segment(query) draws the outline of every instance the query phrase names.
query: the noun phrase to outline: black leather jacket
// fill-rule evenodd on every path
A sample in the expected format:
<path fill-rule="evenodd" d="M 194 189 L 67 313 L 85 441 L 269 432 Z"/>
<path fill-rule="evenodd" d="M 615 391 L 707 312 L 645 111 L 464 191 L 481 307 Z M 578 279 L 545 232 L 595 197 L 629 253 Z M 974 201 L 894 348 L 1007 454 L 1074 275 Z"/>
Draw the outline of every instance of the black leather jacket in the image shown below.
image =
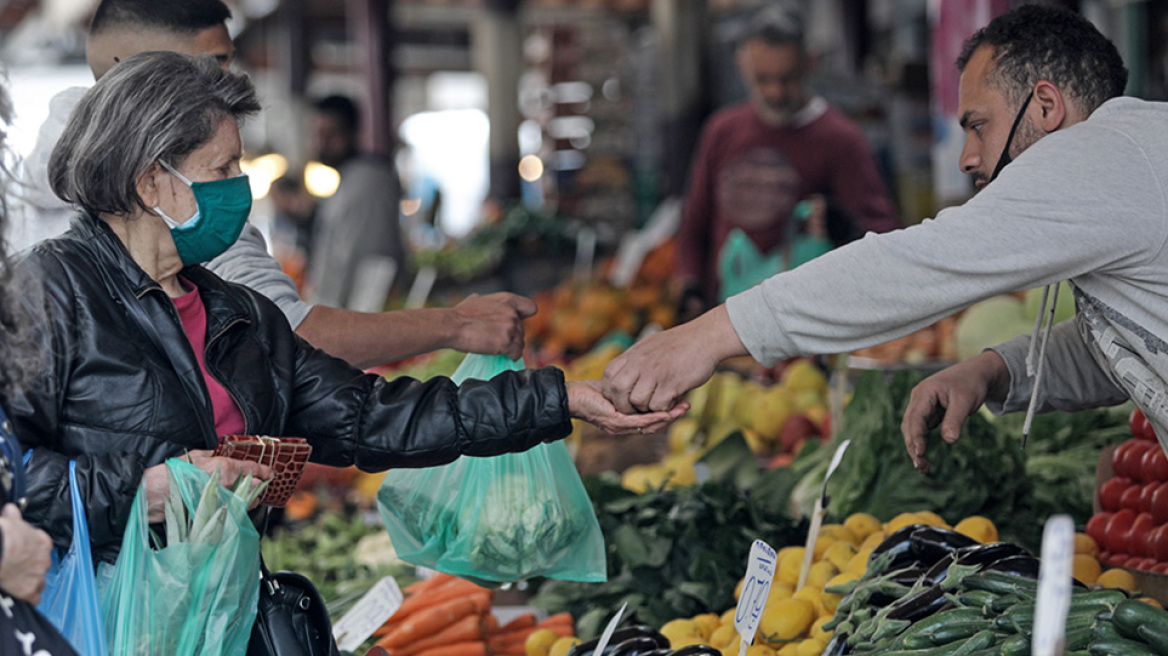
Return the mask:
<path fill-rule="evenodd" d="M 132 502 L 145 469 L 192 449 L 212 449 L 217 442 L 209 394 L 171 298 L 132 259 L 105 222 L 80 214 L 66 234 L 38 245 L 20 262 L 44 283 L 39 297 L 46 323 L 35 332 L 44 351 L 43 374 L 6 404 L 18 437 L 32 453 L 28 468 L 28 520 L 46 529 L 58 546 L 67 546 L 72 536 L 68 460 L 74 459 L 87 508 L 95 558 L 115 560 Z M 205 360 L 208 372 L 227 389 L 244 416 L 248 434 L 306 437 L 313 447 L 311 461 L 336 466 L 356 465 L 365 470 L 433 466 L 467 455 L 486 456 L 521 450 L 566 436 L 571 429 L 562 372 L 551 368 L 502 375 L 489 382 L 468 382 L 459 387 L 444 377 L 424 382 L 365 374 L 311 346 L 294 334 L 282 313 L 269 300 L 243 286 L 227 283 L 199 266 L 185 268 L 181 275 L 198 287 L 208 315 Z"/>

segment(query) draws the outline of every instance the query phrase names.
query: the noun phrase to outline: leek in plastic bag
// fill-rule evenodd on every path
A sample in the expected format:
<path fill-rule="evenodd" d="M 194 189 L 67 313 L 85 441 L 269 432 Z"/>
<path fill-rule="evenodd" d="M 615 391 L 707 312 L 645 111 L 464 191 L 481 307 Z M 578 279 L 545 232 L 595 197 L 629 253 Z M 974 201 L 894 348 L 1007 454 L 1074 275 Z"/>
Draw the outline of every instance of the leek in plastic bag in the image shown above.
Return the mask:
<path fill-rule="evenodd" d="M 488 584 L 510 582 L 536 576 L 566 580 L 593 582 L 606 580 L 606 566 L 603 538 L 594 510 L 564 443 L 541 444 L 525 452 L 485 458 L 463 457 L 447 465 L 423 469 L 390 470 L 378 492 L 378 507 L 398 556 L 408 562 Z M 451 377 L 457 384 L 468 379 L 488 380 L 503 371 L 523 369 L 522 361 L 512 361 L 505 356 L 486 356 L 470 354 Z"/>
<path fill-rule="evenodd" d="M 252 478 L 244 476 L 233 490 L 219 484 L 219 477 L 182 460 L 171 459 L 166 462 L 172 492 L 165 501 L 165 546 L 150 534 L 144 483 L 139 489 L 132 506 L 119 557 L 114 565 L 103 564 L 98 573 L 99 590 L 110 653 L 122 655 L 214 656 L 245 654 L 255 617 L 259 590 L 259 536 L 246 511 L 263 486 L 251 490 Z"/>

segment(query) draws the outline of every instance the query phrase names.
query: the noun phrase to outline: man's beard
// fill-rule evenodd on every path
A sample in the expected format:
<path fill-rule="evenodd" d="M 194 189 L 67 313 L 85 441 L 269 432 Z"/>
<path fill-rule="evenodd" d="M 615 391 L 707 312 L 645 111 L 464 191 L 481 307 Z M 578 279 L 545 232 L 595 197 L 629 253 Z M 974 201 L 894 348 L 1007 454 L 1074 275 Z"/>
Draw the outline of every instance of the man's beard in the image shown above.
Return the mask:
<path fill-rule="evenodd" d="M 1045 135 L 1040 128 L 1027 117 L 1022 120 L 1014 134 L 1012 143 L 1006 145 L 1008 149 L 1012 148 L 1011 157 L 1011 163 L 1026 150 Z M 980 190 L 985 186 L 978 186 L 978 183 L 989 184 L 989 174 L 980 170 L 972 173 L 971 176 L 975 184 L 975 189 Z"/>

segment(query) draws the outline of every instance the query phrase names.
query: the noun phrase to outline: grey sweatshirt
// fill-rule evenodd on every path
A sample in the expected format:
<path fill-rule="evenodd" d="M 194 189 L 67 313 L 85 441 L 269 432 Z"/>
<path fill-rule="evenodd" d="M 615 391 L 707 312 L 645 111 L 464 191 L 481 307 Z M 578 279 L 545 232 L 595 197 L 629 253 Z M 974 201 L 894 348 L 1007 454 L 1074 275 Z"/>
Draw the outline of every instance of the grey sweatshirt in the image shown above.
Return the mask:
<path fill-rule="evenodd" d="M 1164 248 L 1168 234 L 1168 104 L 1119 97 L 1100 106 L 1087 121 L 1044 137 L 1005 168 L 997 179 L 963 206 L 946 209 L 920 225 L 881 235 L 872 234 L 729 299 L 726 304 L 733 327 L 751 354 L 765 364 L 799 354 L 845 352 L 903 336 L 990 296 L 1069 279 L 1076 293 L 1077 317 L 1054 328 L 1047 351 L 1039 411 L 1084 409 L 1134 399 L 1156 427 L 1163 444 L 1168 444 L 1168 256 Z M 990 406 L 994 412 L 1025 410 L 1032 384 L 1024 363 L 1031 337 L 1025 335 L 997 347 L 1011 371 L 1011 389 L 1004 403 Z"/>
<path fill-rule="evenodd" d="M 21 251 L 44 239 L 63 233 L 78 210 L 69 206 L 52 192 L 48 180 L 48 164 L 51 154 L 66 126 L 70 115 L 88 89 L 80 87 L 72 87 L 57 94 L 50 102 L 50 114 L 39 130 L 34 150 L 24 162 L 22 180 L 16 196 L 13 213 L 5 237 L 11 251 Z M 249 222 L 238 241 L 229 250 L 205 265 L 225 280 L 248 286 L 268 297 L 280 307 L 295 330 L 313 307 L 301 300 L 294 281 L 282 271 L 279 264 L 268 252 L 262 233 Z"/>

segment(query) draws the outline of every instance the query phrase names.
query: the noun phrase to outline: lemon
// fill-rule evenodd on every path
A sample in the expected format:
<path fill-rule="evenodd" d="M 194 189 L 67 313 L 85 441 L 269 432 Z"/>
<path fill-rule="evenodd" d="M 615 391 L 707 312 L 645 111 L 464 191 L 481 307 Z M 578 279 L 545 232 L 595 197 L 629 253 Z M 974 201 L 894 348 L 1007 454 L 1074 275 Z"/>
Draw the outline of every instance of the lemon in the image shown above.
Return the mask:
<path fill-rule="evenodd" d="M 873 550 L 873 547 L 867 547 L 855 553 L 849 561 L 845 565 L 842 571 L 855 573 L 862 576 L 866 572 L 868 560 Z"/>
<path fill-rule="evenodd" d="M 720 616 L 720 624 L 724 626 L 730 625 L 729 626 L 733 627 L 736 612 L 737 608 L 731 608 L 726 611 Z"/>
<path fill-rule="evenodd" d="M 808 638 L 798 643 L 796 651 L 796 656 L 820 656 L 823 652 L 826 645 L 816 640 Z"/>
<path fill-rule="evenodd" d="M 974 539 L 984 544 L 990 543 L 998 541 L 998 532 L 996 527 L 992 521 L 984 517 L 975 515 L 967 517 L 959 522 L 954 528 L 956 531 Z"/>
<path fill-rule="evenodd" d="M 807 586 L 797 591 L 793 598 L 805 600 L 812 603 L 817 618 L 830 613 L 825 608 L 822 601 L 822 591 L 818 588 Z"/>
<path fill-rule="evenodd" d="M 924 523 L 916 514 L 906 512 L 898 515 L 884 525 L 883 529 L 886 535 L 890 535 L 896 531 L 907 526 Z"/>
<path fill-rule="evenodd" d="M 1095 583 L 1104 588 L 1116 588 L 1126 590 L 1130 592 L 1135 592 L 1138 586 L 1133 575 L 1124 569 L 1114 568 L 1105 571 L 1100 574 L 1096 580 Z"/>
<path fill-rule="evenodd" d="M 814 548 L 813 560 L 817 561 L 822 559 L 823 555 L 827 550 L 829 548 L 838 541 L 835 537 L 820 534 L 822 535 L 817 537 Z"/>
<path fill-rule="evenodd" d="M 827 393 L 828 384 L 825 374 L 808 359 L 800 359 L 788 365 L 783 371 L 780 377 L 780 385 L 790 391 L 795 392 L 811 390 L 823 395 Z"/>
<path fill-rule="evenodd" d="M 780 552 L 777 556 L 778 560 L 778 568 L 775 579 L 780 582 L 793 586 L 797 584 L 804 556 L 804 547 L 788 547 Z"/>
<path fill-rule="evenodd" d="M 581 642 L 577 637 L 560 637 L 551 646 L 548 651 L 548 656 L 566 656 L 571 649 L 573 647 Z"/>
<path fill-rule="evenodd" d="M 729 645 L 737 633 L 732 623 L 728 625 L 723 624 L 713 631 L 709 637 L 710 645 L 719 648 Z"/>
<path fill-rule="evenodd" d="M 832 615 L 826 615 L 818 618 L 812 625 L 810 632 L 810 637 L 825 644 L 826 645 L 831 639 L 833 632 L 824 630 L 822 627 L 832 619 Z"/>
<path fill-rule="evenodd" d="M 821 596 L 823 605 L 826 610 L 834 613 L 842 599 L 843 595 L 825 591 L 826 589 L 852 581 L 859 579 L 860 575 L 856 573 L 846 571 L 839 574 L 828 581 L 824 587 L 825 589 Z"/>
<path fill-rule="evenodd" d="M 1076 533 L 1074 537 L 1074 554 L 1083 554 L 1097 557 L 1099 553 L 1099 546 L 1091 536 L 1084 533 Z"/>
<path fill-rule="evenodd" d="M 756 643 L 748 647 L 746 652 L 746 656 L 776 656 L 776 651 L 767 645 Z"/>
<path fill-rule="evenodd" d="M 550 629 L 545 628 L 538 629 L 530 634 L 525 643 L 525 652 L 526 656 L 548 656 L 550 648 L 561 638 L 558 634 Z"/>
<path fill-rule="evenodd" d="M 697 628 L 699 635 L 704 639 L 709 639 L 714 630 L 718 628 L 720 624 L 720 619 L 718 615 L 714 613 L 708 613 L 695 616 L 691 619 Z"/>
<path fill-rule="evenodd" d="M 881 530 L 882 524 L 875 516 L 865 513 L 854 513 L 845 519 L 843 526 L 847 527 L 858 539 L 863 540 L 873 533 Z"/>
<path fill-rule="evenodd" d="M 1074 554 L 1072 564 L 1072 574 L 1074 578 L 1085 584 L 1090 585 L 1095 583 L 1102 571 L 1101 566 L 1097 559 L 1093 556 L 1082 554 Z"/>
<path fill-rule="evenodd" d="M 878 530 L 869 534 L 864 540 L 859 547 L 862 551 L 864 549 L 875 548 L 885 541 L 887 535 L 884 530 Z"/>
<path fill-rule="evenodd" d="M 812 564 L 809 569 L 806 583 L 806 587 L 811 587 L 822 590 L 826 583 L 839 573 L 838 569 L 830 562 L 826 560 L 822 560 Z"/>
<path fill-rule="evenodd" d="M 728 644 L 720 648 L 722 656 L 737 656 L 740 648 L 740 636 L 736 633 Z"/>
<path fill-rule="evenodd" d="M 915 514 L 922 523 L 932 526 L 946 528 L 950 528 L 950 526 L 944 519 L 934 512 L 930 511 L 918 511 Z"/>
<path fill-rule="evenodd" d="M 782 600 L 767 607 L 761 616 L 758 627 L 758 634 L 761 640 L 769 644 L 774 644 L 793 640 L 803 635 L 810 627 L 816 617 L 815 607 L 813 603 L 804 599 L 793 598 Z"/>
<path fill-rule="evenodd" d="M 670 646 L 675 649 L 679 647 L 684 640 L 691 638 L 700 638 L 701 637 L 697 627 L 693 621 L 689 619 L 679 618 L 670 621 L 660 628 L 660 633 L 670 641 Z"/>
<path fill-rule="evenodd" d="M 862 538 L 849 528 L 841 524 L 832 524 L 821 526 L 820 535 L 831 537 L 838 541 L 844 541 L 854 546 L 859 544 Z"/>
<path fill-rule="evenodd" d="M 785 645 L 777 651 L 777 656 L 796 656 L 797 652 L 797 643 L 792 642 Z"/>
<path fill-rule="evenodd" d="M 767 597 L 767 604 L 783 599 L 791 598 L 794 593 L 794 585 L 776 581 L 773 582 Z"/>
<path fill-rule="evenodd" d="M 852 543 L 840 540 L 830 546 L 823 554 L 823 559 L 833 564 L 840 571 L 844 570 L 851 559 L 857 553 Z"/>
<path fill-rule="evenodd" d="M 1137 600 L 1148 604 L 1157 608 L 1163 609 L 1163 605 L 1157 600 L 1153 598 L 1144 596 L 1137 598 Z"/>

